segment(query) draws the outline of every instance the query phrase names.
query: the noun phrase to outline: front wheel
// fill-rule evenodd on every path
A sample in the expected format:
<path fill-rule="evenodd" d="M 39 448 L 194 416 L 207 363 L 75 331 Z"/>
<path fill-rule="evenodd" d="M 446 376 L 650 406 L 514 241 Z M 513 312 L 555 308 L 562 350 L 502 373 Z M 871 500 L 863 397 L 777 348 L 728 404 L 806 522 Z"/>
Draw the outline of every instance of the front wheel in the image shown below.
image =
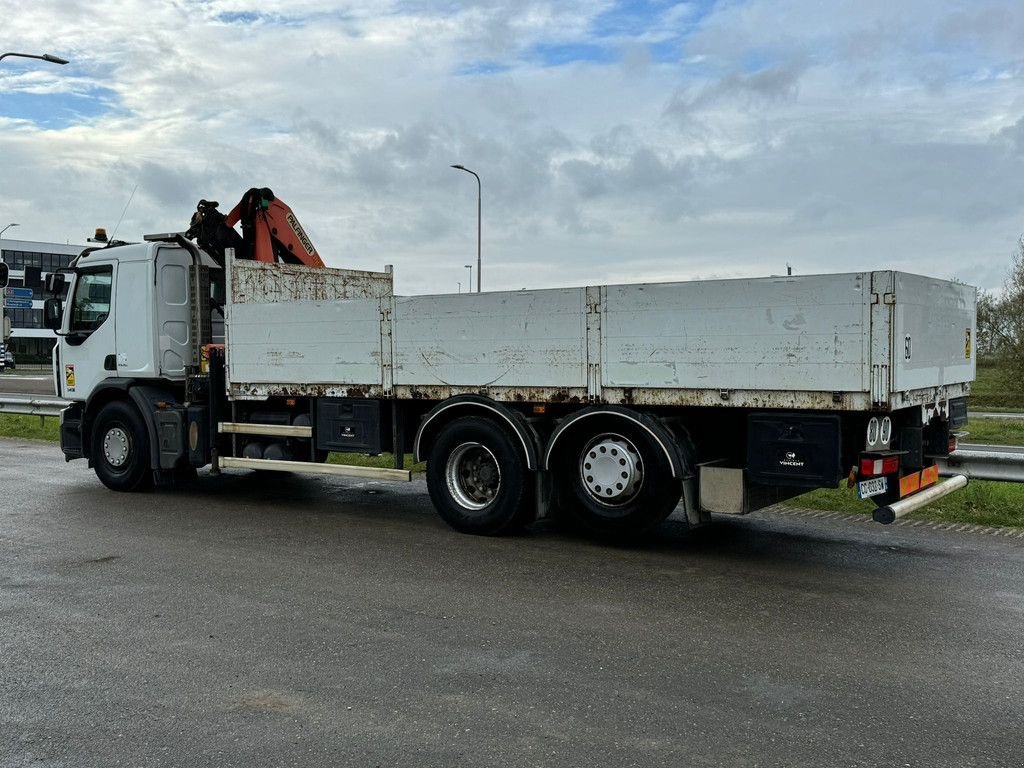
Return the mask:
<path fill-rule="evenodd" d="M 136 408 L 126 402 L 110 402 L 102 408 L 96 418 L 92 431 L 92 460 L 95 472 L 103 484 L 113 490 L 129 492 L 145 490 L 152 486 L 152 473 L 150 467 L 150 449 L 148 432 Z"/>
<path fill-rule="evenodd" d="M 430 497 L 440 516 L 452 527 L 462 532 L 481 535 L 498 535 L 511 532 L 529 523 L 534 515 L 531 490 L 528 486 L 531 476 L 522 453 L 505 430 L 493 422 L 475 417 L 463 417 L 447 425 L 438 436 L 429 453 L 426 473 Z"/>

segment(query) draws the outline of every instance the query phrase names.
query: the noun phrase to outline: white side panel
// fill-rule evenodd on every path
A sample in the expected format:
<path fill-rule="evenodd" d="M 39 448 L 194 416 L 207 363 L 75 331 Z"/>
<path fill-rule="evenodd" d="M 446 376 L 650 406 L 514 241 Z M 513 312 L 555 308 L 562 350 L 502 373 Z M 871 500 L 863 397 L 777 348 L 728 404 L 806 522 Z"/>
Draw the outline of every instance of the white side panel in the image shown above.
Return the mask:
<path fill-rule="evenodd" d="M 231 383 L 288 385 L 325 383 L 360 385 L 380 385 L 382 380 L 380 358 L 381 337 L 379 300 L 375 299 L 352 299 L 326 302 L 294 301 L 283 303 L 235 304 L 230 306 L 228 349 L 229 379 Z"/>
<path fill-rule="evenodd" d="M 603 385 L 611 387 L 651 387 L 743 390 L 864 391 L 867 354 L 866 308 L 871 289 L 864 273 L 834 275 L 660 284 L 608 286 L 603 317 Z"/>
<path fill-rule="evenodd" d="M 396 297 L 394 324 L 394 385 L 450 385 L 455 386 L 586 387 L 586 349 L 585 288 L 535 291 L 407 297 Z"/>
<path fill-rule="evenodd" d="M 231 266 L 231 302 L 259 304 L 299 301 L 317 301 L 321 302 L 345 299 L 376 298 L 391 295 L 393 281 L 392 274 L 366 271 L 328 268 L 314 268 L 297 265 L 274 264 L 245 260 L 233 260 Z"/>
<path fill-rule="evenodd" d="M 178 248 L 160 248 L 156 260 L 157 279 L 156 283 L 158 323 L 159 363 L 161 374 L 168 379 L 183 379 L 186 375 L 186 367 L 192 364 L 191 338 L 190 333 L 191 321 L 189 301 L 189 270 L 192 260 L 188 253 Z"/>
<path fill-rule="evenodd" d="M 973 287 L 905 273 L 896 273 L 895 296 L 894 367 L 893 390 L 898 391 L 932 388 L 974 380 L 976 366 L 975 343 L 977 333 L 975 321 L 976 291 Z"/>
<path fill-rule="evenodd" d="M 125 261 L 118 265 L 116 285 L 115 339 L 116 347 L 116 376 L 148 378 L 156 376 L 156 360 L 152 318 L 153 306 L 150 299 L 153 289 L 151 263 L 147 261 Z"/>

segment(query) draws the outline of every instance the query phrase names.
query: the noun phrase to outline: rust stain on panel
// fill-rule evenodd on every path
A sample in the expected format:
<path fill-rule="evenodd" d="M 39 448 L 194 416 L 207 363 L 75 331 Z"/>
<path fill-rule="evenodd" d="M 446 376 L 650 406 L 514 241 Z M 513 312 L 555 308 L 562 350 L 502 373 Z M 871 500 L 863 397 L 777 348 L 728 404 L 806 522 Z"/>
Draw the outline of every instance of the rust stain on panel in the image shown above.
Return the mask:
<path fill-rule="evenodd" d="M 378 298 L 394 294 L 392 274 L 357 270 L 325 268 L 315 269 L 297 265 L 271 264 L 240 260 L 235 262 L 231 277 L 232 303 L 278 303 L 294 301 L 328 301 L 363 298 Z"/>

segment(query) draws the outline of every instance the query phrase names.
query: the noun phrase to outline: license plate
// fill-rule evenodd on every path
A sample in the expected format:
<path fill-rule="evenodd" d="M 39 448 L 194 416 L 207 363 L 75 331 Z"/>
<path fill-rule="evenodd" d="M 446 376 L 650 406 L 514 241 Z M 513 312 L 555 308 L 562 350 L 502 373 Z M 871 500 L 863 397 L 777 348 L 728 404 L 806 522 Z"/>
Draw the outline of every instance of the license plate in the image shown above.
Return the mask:
<path fill-rule="evenodd" d="M 887 478 L 883 476 L 858 482 L 858 496 L 862 499 L 868 498 L 886 492 L 887 488 Z"/>

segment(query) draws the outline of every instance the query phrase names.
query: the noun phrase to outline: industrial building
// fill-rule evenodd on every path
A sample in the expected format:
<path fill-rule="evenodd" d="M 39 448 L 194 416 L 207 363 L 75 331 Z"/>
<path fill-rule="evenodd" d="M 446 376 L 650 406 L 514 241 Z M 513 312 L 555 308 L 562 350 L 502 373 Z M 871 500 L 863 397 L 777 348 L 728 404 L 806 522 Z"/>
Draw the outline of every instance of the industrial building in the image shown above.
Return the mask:
<path fill-rule="evenodd" d="M 31 288 L 32 297 L 5 297 L 4 314 L 11 319 L 11 338 L 6 342 L 20 362 L 48 360 L 56 338 L 53 332 L 42 326 L 43 278 L 47 273 L 67 268 L 72 259 L 84 251 L 85 245 L 66 244 L 10 239 L 0 239 L 0 258 L 9 267 L 9 288 Z"/>

